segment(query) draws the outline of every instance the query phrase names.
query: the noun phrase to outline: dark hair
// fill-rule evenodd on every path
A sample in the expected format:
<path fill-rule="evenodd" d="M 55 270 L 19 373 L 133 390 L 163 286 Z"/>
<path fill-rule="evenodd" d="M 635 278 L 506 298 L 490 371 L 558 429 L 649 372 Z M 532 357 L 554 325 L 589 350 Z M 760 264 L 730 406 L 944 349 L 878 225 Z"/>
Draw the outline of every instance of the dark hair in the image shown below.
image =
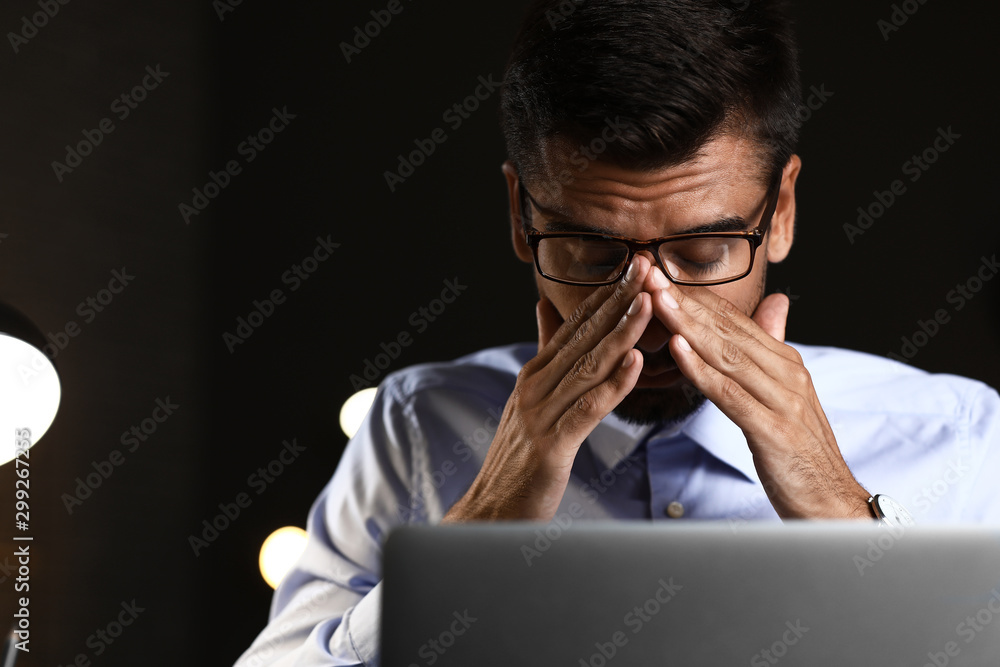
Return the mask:
<path fill-rule="evenodd" d="M 727 132 L 754 138 L 759 148 L 760 180 L 765 183 L 782 168 L 794 151 L 800 125 L 799 110 L 801 97 L 796 48 L 790 20 L 780 2 L 707 0 L 536 0 L 529 8 L 515 40 L 502 87 L 500 117 L 508 155 L 526 180 L 541 173 L 542 142 L 556 140 L 602 148 L 599 158 L 629 169 L 643 170 L 676 165 L 690 160 L 708 140 Z M 610 125 L 616 128 L 609 141 L 598 140 Z"/>

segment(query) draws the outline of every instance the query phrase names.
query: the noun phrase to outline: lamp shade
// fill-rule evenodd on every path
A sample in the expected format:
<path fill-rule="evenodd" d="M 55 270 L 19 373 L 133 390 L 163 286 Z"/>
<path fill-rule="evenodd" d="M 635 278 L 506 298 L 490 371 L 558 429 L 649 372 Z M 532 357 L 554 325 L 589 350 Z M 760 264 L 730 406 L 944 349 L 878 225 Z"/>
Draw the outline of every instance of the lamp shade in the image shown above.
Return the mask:
<path fill-rule="evenodd" d="M 15 457 L 15 430 L 27 429 L 30 433 L 25 437 L 33 446 L 50 427 L 57 413 L 61 395 L 61 387 L 54 364 L 44 352 L 45 340 L 40 331 L 20 312 L 5 304 L 0 303 L 0 465 L 9 461 Z"/>

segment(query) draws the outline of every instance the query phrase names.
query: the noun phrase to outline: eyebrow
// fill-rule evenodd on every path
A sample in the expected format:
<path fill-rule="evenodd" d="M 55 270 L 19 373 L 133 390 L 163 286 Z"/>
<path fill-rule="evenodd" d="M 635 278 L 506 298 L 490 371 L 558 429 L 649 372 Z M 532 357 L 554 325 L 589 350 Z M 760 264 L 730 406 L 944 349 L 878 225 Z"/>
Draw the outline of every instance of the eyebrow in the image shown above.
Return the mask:
<path fill-rule="evenodd" d="M 684 234 L 748 231 L 748 224 L 742 216 L 730 216 L 706 223 L 687 228 L 680 229 L 669 236 Z M 580 223 L 561 217 L 545 221 L 545 231 L 556 233 L 593 233 L 611 236 L 621 236 L 621 234 L 609 229 L 597 226 Z M 547 217 L 559 214 L 539 208 L 539 212 Z"/>

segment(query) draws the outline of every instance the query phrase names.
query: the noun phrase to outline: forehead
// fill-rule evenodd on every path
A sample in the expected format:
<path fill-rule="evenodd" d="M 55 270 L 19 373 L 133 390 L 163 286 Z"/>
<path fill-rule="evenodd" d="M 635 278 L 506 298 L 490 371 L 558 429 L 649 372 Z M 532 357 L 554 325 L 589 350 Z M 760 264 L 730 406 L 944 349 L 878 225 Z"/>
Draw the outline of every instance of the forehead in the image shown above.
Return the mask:
<path fill-rule="evenodd" d="M 593 222 L 607 228 L 631 231 L 652 237 L 673 233 L 678 226 L 737 216 L 747 216 L 760 202 L 767 188 L 754 143 L 748 139 L 730 135 L 720 135 L 706 143 L 692 159 L 679 165 L 642 171 L 628 169 L 603 160 L 585 147 L 554 141 L 544 145 L 541 156 L 541 174 L 526 179 L 526 184 L 535 198 L 542 206 L 570 219 Z"/>

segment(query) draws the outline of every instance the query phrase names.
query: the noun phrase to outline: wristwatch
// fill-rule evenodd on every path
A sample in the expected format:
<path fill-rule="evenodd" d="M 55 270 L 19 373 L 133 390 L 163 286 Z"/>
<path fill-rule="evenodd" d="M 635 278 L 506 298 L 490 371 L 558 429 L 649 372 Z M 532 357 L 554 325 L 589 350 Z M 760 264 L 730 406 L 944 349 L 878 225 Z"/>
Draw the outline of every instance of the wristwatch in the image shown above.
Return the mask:
<path fill-rule="evenodd" d="M 889 496 L 882 494 L 876 494 L 868 499 L 869 504 L 875 517 L 878 521 L 879 525 L 890 527 L 908 527 L 914 525 L 915 521 L 908 511 L 897 501 Z"/>

